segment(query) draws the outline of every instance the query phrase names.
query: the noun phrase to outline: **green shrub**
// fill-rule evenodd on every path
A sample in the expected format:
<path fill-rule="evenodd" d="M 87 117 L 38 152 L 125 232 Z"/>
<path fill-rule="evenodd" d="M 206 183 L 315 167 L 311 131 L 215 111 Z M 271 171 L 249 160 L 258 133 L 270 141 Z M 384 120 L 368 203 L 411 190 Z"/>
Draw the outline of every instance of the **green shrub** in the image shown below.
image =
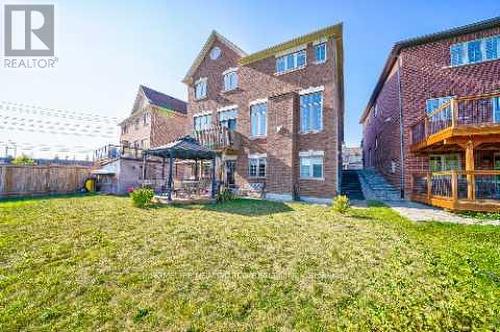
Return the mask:
<path fill-rule="evenodd" d="M 334 198 L 332 207 L 334 211 L 344 214 L 350 209 L 350 204 L 349 199 L 347 196 L 343 195 L 339 195 Z"/>
<path fill-rule="evenodd" d="M 219 191 L 219 192 L 216 198 L 218 204 L 219 203 L 223 203 L 234 199 L 234 195 L 229 188 L 225 187 Z"/>
<path fill-rule="evenodd" d="M 153 197 L 154 197 L 154 190 L 148 187 L 141 187 L 143 188 L 138 188 L 132 191 L 130 194 L 131 199 L 134 206 L 141 208 L 151 205 Z"/>
<path fill-rule="evenodd" d="M 36 164 L 34 160 L 27 156 L 23 154 L 13 159 L 11 163 L 14 165 L 24 165 L 31 166 Z"/>

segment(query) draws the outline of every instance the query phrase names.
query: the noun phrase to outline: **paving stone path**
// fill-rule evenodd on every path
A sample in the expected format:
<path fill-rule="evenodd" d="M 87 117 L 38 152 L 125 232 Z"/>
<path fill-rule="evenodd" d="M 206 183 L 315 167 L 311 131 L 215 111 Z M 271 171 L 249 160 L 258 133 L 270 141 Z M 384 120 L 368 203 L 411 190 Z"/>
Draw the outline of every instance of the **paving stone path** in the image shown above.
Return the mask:
<path fill-rule="evenodd" d="M 415 202 L 403 201 L 385 201 L 384 203 L 390 206 L 394 210 L 404 217 L 413 221 L 434 221 L 461 224 L 466 224 L 491 225 L 500 226 L 500 220 L 481 220 L 474 218 L 463 217 L 443 210 Z"/>

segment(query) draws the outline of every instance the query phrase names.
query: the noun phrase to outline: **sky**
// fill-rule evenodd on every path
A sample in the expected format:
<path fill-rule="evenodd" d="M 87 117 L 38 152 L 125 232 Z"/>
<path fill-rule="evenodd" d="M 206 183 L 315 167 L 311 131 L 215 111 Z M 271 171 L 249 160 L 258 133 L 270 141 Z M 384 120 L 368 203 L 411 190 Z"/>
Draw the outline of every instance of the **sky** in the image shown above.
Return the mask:
<path fill-rule="evenodd" d="M 252 53 L 273 45 L 339 22 L 344 22 L 345 97 L 345 141 L 348 146 L 358 146 L 363 135 L 358 121 L 374 87 L 393 44 L 400 40 L 470 23 L 500 15 L 499 0 L 409 1 L 359 1 L 317 0 L 313 2 L 289 1 L 172 1 L 168 0 L 150 1 L 102 1 L 93 0 L 35 1 L 23 0 L 0 3 L 26 3 L 55 4 L 56 20 L 55 50 L 58 61 L 55 68 L 43 70 L 19 70 L 0 68 L 0 101 L 29 104 L 80 113 L 88 113 L 108 118 L 124 119 L 130 112 L 140 83 L 182 99 L 187 99 L 187 89 L 181 81 L 212 30 L 216 30 L 248 53 Z M 35 142 L 40 140 L 35 134 L 2 130 L 0 126 L 0 143 L 8 134 L 9 139 Z M 73 138 L 53 136 L 53 139 L 85 145 L 85 136 Z M 102 143 L 110 139 L 103 137 Z"/>

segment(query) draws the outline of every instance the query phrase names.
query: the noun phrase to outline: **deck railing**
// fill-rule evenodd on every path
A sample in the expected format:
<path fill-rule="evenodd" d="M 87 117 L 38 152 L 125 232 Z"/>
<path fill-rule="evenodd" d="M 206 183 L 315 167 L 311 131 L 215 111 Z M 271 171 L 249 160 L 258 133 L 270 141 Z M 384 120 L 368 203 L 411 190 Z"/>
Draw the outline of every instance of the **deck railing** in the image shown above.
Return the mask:
<path fill-rule="evenodd" d="M 217 150 L 229 148 L 237 149 L 239 144 L 238 139 L 238 133 L 234 131 L 228 129 L 226 126 L 215 125 L 208 128 L 201 130 L 194 130 L 194 136 L 198 141 L 201 144 L 211 149 Z"/>
<path fill-rule="evenodd" d="M 143 151 L 145 150 L 139 148 L 122 145 L 116 145 L 108 144 L 94 151 L 94 155 L 93 157 L 95 162 L 106 160 L 118 158 L 123 157 L 128 158 L 141 159 L 143 156 Z"/>
<path fill-rule="evenodd" d="M 417 122 L 411 128 L 411 140 L 412 144 L 420 143 L 430 136 L 448 128 L 452 128 L 468 126 L 486 126 L 496 124 L 500 125 L 500 92 L 497 92 L 478 96 L 464 97 L 454 97 L 442 105 L 433 112 Z"/>
<path fill-rule="evenodd" d="M 455 201 L 462 200 L 474 201 L 479 200 L 498 200 L 500 203 L 500 170 L 484 170 L 466 171 L 455 170 L 451 171 L 434 172 L 416 173 L 413 174 L 413 195 L 426 196 L 429 202 L 431 198 L 443 198 Z"/>

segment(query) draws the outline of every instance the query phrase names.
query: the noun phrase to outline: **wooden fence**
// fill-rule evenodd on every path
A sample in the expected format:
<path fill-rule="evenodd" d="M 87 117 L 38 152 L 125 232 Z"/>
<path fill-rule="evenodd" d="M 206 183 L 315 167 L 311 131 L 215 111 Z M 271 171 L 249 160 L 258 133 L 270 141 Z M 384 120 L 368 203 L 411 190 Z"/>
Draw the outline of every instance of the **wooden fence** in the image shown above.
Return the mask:
<path fill-rule="evenodd" d="M 70 165 L 30 166 L 6 165 L 0 165 L 0 197 L 32 195 L 57 194 L 64 194 L 77 192 L 83 187 L 85 179 L 90 175 L 90 167 Z"/>

